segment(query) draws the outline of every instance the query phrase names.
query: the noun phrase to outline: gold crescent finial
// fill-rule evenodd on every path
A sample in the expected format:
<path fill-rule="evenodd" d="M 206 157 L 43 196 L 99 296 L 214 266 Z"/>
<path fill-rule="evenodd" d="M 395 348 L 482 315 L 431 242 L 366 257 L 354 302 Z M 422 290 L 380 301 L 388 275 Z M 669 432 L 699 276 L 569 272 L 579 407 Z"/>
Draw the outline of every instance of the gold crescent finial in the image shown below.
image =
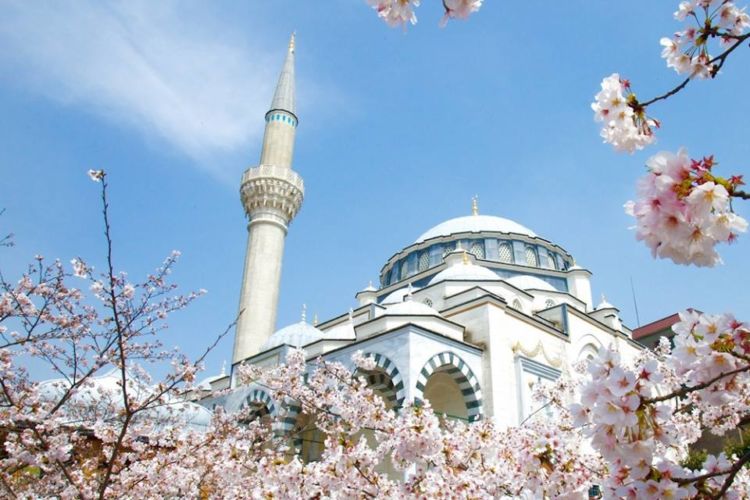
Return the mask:
<path fill-rule="evenodd" d="M 290 53 L 294 53 L 295 51 L 295 41 L 296 31 L 294 31 L 291 36 L 290 38 L 289 45 L 289 49 L 288 49 Z"/>
<path fill-rule="evenodd" d="M 464 265 L 468 265 L 470 263 L 468 255 L 468 253 L 465 249 L 463 252 L 463 263 Z"/>
<path fill-rule="evenodd" d="M 475 195 L 472 199 L 472 213 L 474 216 L 479 215 L 478 199 L 478 195 Z"/>

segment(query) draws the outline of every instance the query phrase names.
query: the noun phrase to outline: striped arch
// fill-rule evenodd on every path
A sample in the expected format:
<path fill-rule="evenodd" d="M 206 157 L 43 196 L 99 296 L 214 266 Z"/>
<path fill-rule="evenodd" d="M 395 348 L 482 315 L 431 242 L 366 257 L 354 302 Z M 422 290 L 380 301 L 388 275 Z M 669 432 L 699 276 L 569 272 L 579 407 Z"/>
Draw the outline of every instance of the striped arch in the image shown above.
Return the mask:
<path fill-rule="evenodd" d="M 451 352 L 444 352 L 435 355 L 427 361 L 420 373 L 416 384 L 415 403 L 420 404 L 424 399 L 424 390 L 431 375 L 438 372 L 444 372 L 451 376 L 458 385 L 468 412 L 468 421 L 473 422 L 481 419 L 483 415 L 481 390 L 477 379 L 468 365 L 457 355 Z"/>
<path fill-rule="evenodd" d="M 249 407 L 259 407 L 267 409 L 267 413 L 272 416 L 276 416 L 276 407 L 271 397 L 266 392 L 261 389 L 254 389 L 241 405 L 241 409 L 245 409 Z M 257 411 L 254 413 L 258 413 L 262 416 L 263 414 Z"/>
<path fill-rule="evenodd" d="M 403 406 L 405 395 L 405 386 L 401 375 L 395 364 L 388 358 L 380 353 L 368 353 L 363 356 L 374 359 L 376 366 L 375 370 L 369 371 L 358 369 L 355 375 L 361 375 L 366 379 L 368 386 L 384 395 L 394 408 L 399 408 Z"/>
<path fill-rule="evenodd" d="M 284 406 L 286 410 L 284 414 L 278 429 L 277 429 L 281 434 L 286 435 L 293 431 L 301 412 L 302 408 L 297 402 L 287 401 Z"/>

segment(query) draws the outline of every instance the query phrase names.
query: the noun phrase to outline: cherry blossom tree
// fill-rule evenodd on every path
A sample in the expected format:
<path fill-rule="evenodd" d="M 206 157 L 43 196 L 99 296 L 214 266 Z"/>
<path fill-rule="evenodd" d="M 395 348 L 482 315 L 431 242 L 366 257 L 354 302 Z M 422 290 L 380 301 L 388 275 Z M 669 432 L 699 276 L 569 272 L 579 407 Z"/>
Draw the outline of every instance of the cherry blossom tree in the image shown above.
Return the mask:
<path fill-rule="evenodd" d="M 178 352 L 165 350 L 156 337 L 168 314 L 188 306 L 202 291 L 183 295 L 173 294 L 175 287 L 167 279 L 180 253 L 175 252 L 141 283 L 131 282 L 126 274 L 115 270 L 107 193 L 107 180 L 104 171 L 89 171 L 90 177 L 100 184 L 106 245 L 106 270 L 99 274 L 81 258 L 74 258 L 68 267 L 58 260 L 48 264 L 41 255 L 16 282 L 0 272 L 0 441 L 0 489 L 6 497 L 100 498 L 122 496 L 138 479 L 132 472 L 158 448 L 172 446 L 169 441 L 179 434 L 178 426 L 195 417 L 195 408 L 183 403 L 180 393 L 191 385 L 204 356 L 193 362 Z M 157 382 L 150 379 L 144 365 L 157 362 L 172 365 L 168 374 Z M 43 383 L 31 376 L 29 366 L 58 378 Z"/>
<path fill-rule="evenodd" d="M 607 348 L 587 367 L 588 376 L 572 378 L 576 402 L 568 405 L 576 426 L 584 431 L 604 462 L 604 496 L 615 498 L 689 498 L 747 497 L 750 490 L 748 471 L 750 454 L 707 456 L 698 472 L 681 466 L 689 447 L 706 430 L 719 436 L 750 421 L 748 372 L 750 368 L 750 326 L 728 314 L 713 316 L 689 311 L 681 314 L 681 321 L 675 325 L 674 349 L 664 342 L 656 352 L 644 352 L 631 366 L 622 362 L 617 352 Z M 750 199 L 750 193 L 742 190 L 742 175 L 717 175 L 714 155 L 691 159 L 684 147 L 676 153 L 659 152 L 646 161 L 647 173 L 638 183 L 638 198 L 625 204 L 626 211 L 636 219 L 636 237 L 648 245 L 654 256 L 685 265 L 714 266 L 722 261 L 715 247 L 720 243 L 733 243 L 747 228 L 748 222 L 733 211 L 733 201 Z M 651 99 L 638 99 L 631 82 L 616 73 L 604 78 L 591 106 L 596 121 L 602 123 L 601 138 L 619 152 L 633 152 L 651 146 L 662 123 L 651 115 L 651 108 L 683 90 L 695 80 L 716 79 L 729 58 L 750 39 L 750 14 L 730 0 L 688 0 L 680 2 L 673 17 L 684 26 L 671 37 L 661 38 L 662 58 L 684 79 L 673 88 Z M 381 18 L 388 12 L 391 2 L 379 2 Z M 399 8 L 408 10 L 413 23 L 412 2 L 401 2 Z"/>
<path fill-rule="evenodd" d="M 302 351 L 292 351 L 285 363 L 273 368 L 242 366 L 237 373 L 240 383 L 262 385 L 284 409 L 273 419 L 258 418 L 250 406 L 230 415 L 219 408 L 196 426 L 196 405 L 186 401 L 205 354 L 192 362 L 177 351 L 165 350 L 157 338 L 169 315 L 191 304 L 203 291 L 180 295 L 168 280 L 179 254 L 175 252 L 142 282 L 132 282 L 125 273 L 116 272 L 105 171 L 89 171 L 89 177 L 100 185 L 106 246 L 106 269 L 100 274 L 82 258 L 48 263 L 39 255 L 18 281 L 0 275 L 0 491 L 11 498 L 129 498 L 200 497 L 204 498 L 395 497 L 404 498 L 445 497 L 488 498 L 580 495 L 607 470 L 596 452 L 582 452 L 583 431 L 575 427 L 562 401 L 573 398 L 573 385 L 560 382 L 556 391 L 544 395 L 560 409 L 559 421 L 531 419 L 518 428 L 499 429 L 489 419 L 472 425 L 447 421 L 435 414 L 427 403 L 393 410 L 363 379 L 339 363 L 318 362 L 311 367 Z M 316 461 L 303 462 L 294 445 L 312 427 L 325 434 L 325 447 Z M 279 425 L 293 403 L 309 420 L 288 432 L 280 432 Z M 157 381 L 146 370 L 154 363 L 171 365 L 171 371 Z M 374 369 L 374 359 L 356 354 L 354 362 L 362 371 Z M 31 374 L 30 365 L 57 378 L 41 382 Z M 231 324 L 206 353 L 232 328 Z"/>

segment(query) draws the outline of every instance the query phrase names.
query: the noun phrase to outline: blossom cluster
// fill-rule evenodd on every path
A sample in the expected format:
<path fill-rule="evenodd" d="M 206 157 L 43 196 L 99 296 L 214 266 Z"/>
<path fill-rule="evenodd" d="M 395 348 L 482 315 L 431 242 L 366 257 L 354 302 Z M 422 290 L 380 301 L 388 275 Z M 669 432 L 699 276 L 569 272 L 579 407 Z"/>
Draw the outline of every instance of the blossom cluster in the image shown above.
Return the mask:
<path fill-rule="evenodd" d="M 645 352 L 629 367 L 613 349 L 604 350 L 588 365 L 588 376 L 581 388 L 579 401 L 570 407 L 576 424 L 586 429 L 596 450 L 600 452 L 609 469 L 604 484 L 606 497 L 645 498 L 690 498 L 698 496 L 716 497 L 726 494 L 728 498 L 743 497 L 750 483 L 750 472 L 742 466 L 750 460 L 750 456 L 736 457 L 709 455 L 703 465 L 703 470 L 692 471 L 679 464 L 688 446 L 700 438 L 703 428 L 720 435 L 750 416 L 747 404 L 749 383 L 750 325 L 737 321 L 730 315 L 713 316 L 690 311 L 680 314 L 680 321 L 673 326 L 675 347 L 671 351 L 668 342 L 663 342 L 655 353 Z"/>
<path fill-rule="evenodd" d="M 604 140 L 604 142 L 612 145 L 616 151 L 632 152 L 642 149 L 654 141 L 653 129 L 659 127 L 659 122 L 647 116 L 645 107 L 641 106 L 631 88 L 629 81 L 621 78 L 619 74 L 615 73 L 603 79 L 601 83 L 601 91 L 596 94 L 595 101 L 591 104 L 596 120 L 603 123 L 600 135 Z"/>
<path fill-rule="evenodd" d="M 727 180 L 714 175 L 712 169 L 715 163 L 711 156 L 698 160 L 691 160 L 682 148 L 677 154 L 662 151 L 647 160 L 648 174 L 640 180 L 638 187 L 638 199 L 625 204 L 626 212 L 636 218 L 637 238 L 644 241 L 651 249 L 654 256 L 670 259 L 679 264 L 692 264 L 700 266 L 713 266 L 722 261 L 715 248 L 718 243 L 733 243 L 738 234 L 747 230 L 747 221 L 732 211 L 731 196 L 738 186 L 743 184 L 741 176 L 732 177 Z"/>
<path fill-rule="evenodd" d="M 680 74 L 687 74 L 692 78 L 707 78 L 715 76 L 719 68 L 716 61 L 709 52 L 709 42 L 713 39 L 718 39 L 724 45 L 734 45 L 741 42 L 740 38 L 750 29 L 750 17 L 744 8 L 740 9 L 733 2 L 726 0 L 688 0 L 681 2 L 673 17 L 679 21 L 687 22 L 684 30 L 676 32 L 672 38 L 664 37 L 660 42 L 663 47 L 662 56 L 670 67 Z"/>
<path fill-rule="evenodd" d="M 367 0 L 378 15 L 382 19 L 390 26 L 404 26 L 409 23 L 416 24 L 417 18 L 414 9 L 420 5 L 420 0 Z M 449 19 L 465 19 L 471 14 L 479 10 L 482 4 L 483 0 L 442 0 L 445 13 L 441 21 L 441 26 L 445 26 Z"/>

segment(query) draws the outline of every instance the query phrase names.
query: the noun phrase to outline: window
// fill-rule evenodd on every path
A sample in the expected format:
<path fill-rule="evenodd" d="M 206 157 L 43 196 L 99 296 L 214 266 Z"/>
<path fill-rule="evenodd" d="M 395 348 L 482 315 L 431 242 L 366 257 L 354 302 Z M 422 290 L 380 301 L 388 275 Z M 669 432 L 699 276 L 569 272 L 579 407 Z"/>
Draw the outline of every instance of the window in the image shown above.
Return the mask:
<path fill-rule="evenodd" d="M 443 258 L 444 258 L 450 253 L 455 250 L 455 243 L 451 242 L 444 244 L 443 249 Z"/>
<path fill-rule="evenodd" d="M 429 266 L 429 251 L 427 250 L 423 250 L 419 256 L 418 265 L 418 272 L 421 272 L 427 270 Z"/>
<path fill-rule="evenodd" d="M 485 259 L 485 253 L 484 242 L 480 240 L 474 240 L 471 244 L 469 252 L 474 255 L 478 259 Z"/>
<path fill-rule="evenodd" d="M 513 262 L 513 251 L 511 245 L 507 242 L 503 242 L 499 244 L 498 249 L 499 258 L 500 262 L 511 263 Z"/>
<path fill-rule="evenodd" d="M 408 275 L 408 266 L 406 260 L 401 261 L 401 272 L 400 277 L 403 281 Z"/>
<path fill-rule="evenodd" d="M 548 265 L 550 269 L 552 269 L 557 270 L 558 268 L 557 263 L 556 256 L 553 252 L 549 252 L 547 253 L 548 257 Z"/>
<path fill-rule="evenodd" d="M 429 298 L 425 298 L 423 301 L 424 304 L 430 307 L 434 306 L 433 305 L 433 303 L 431 299 Z"/>
<path fill-rule="evenodd" d="M 526 246 L 525 251 L 526 265 L 533 267 L 538 267 L 538 257 L 535 248 L 531 246 Z"/>
<path fill-rule="evenodd" d="M 547 299 L 545 303 L 545 308 L 550 308 L 555 306 L 556 305 L 555 301 L 551 299 Z"/>
<path fill-rule="evenodd" d="M 519 299 L 514 299 L 512 303 L 512 308 L 521 311 L 523 310 L 522 305 Z"/>

